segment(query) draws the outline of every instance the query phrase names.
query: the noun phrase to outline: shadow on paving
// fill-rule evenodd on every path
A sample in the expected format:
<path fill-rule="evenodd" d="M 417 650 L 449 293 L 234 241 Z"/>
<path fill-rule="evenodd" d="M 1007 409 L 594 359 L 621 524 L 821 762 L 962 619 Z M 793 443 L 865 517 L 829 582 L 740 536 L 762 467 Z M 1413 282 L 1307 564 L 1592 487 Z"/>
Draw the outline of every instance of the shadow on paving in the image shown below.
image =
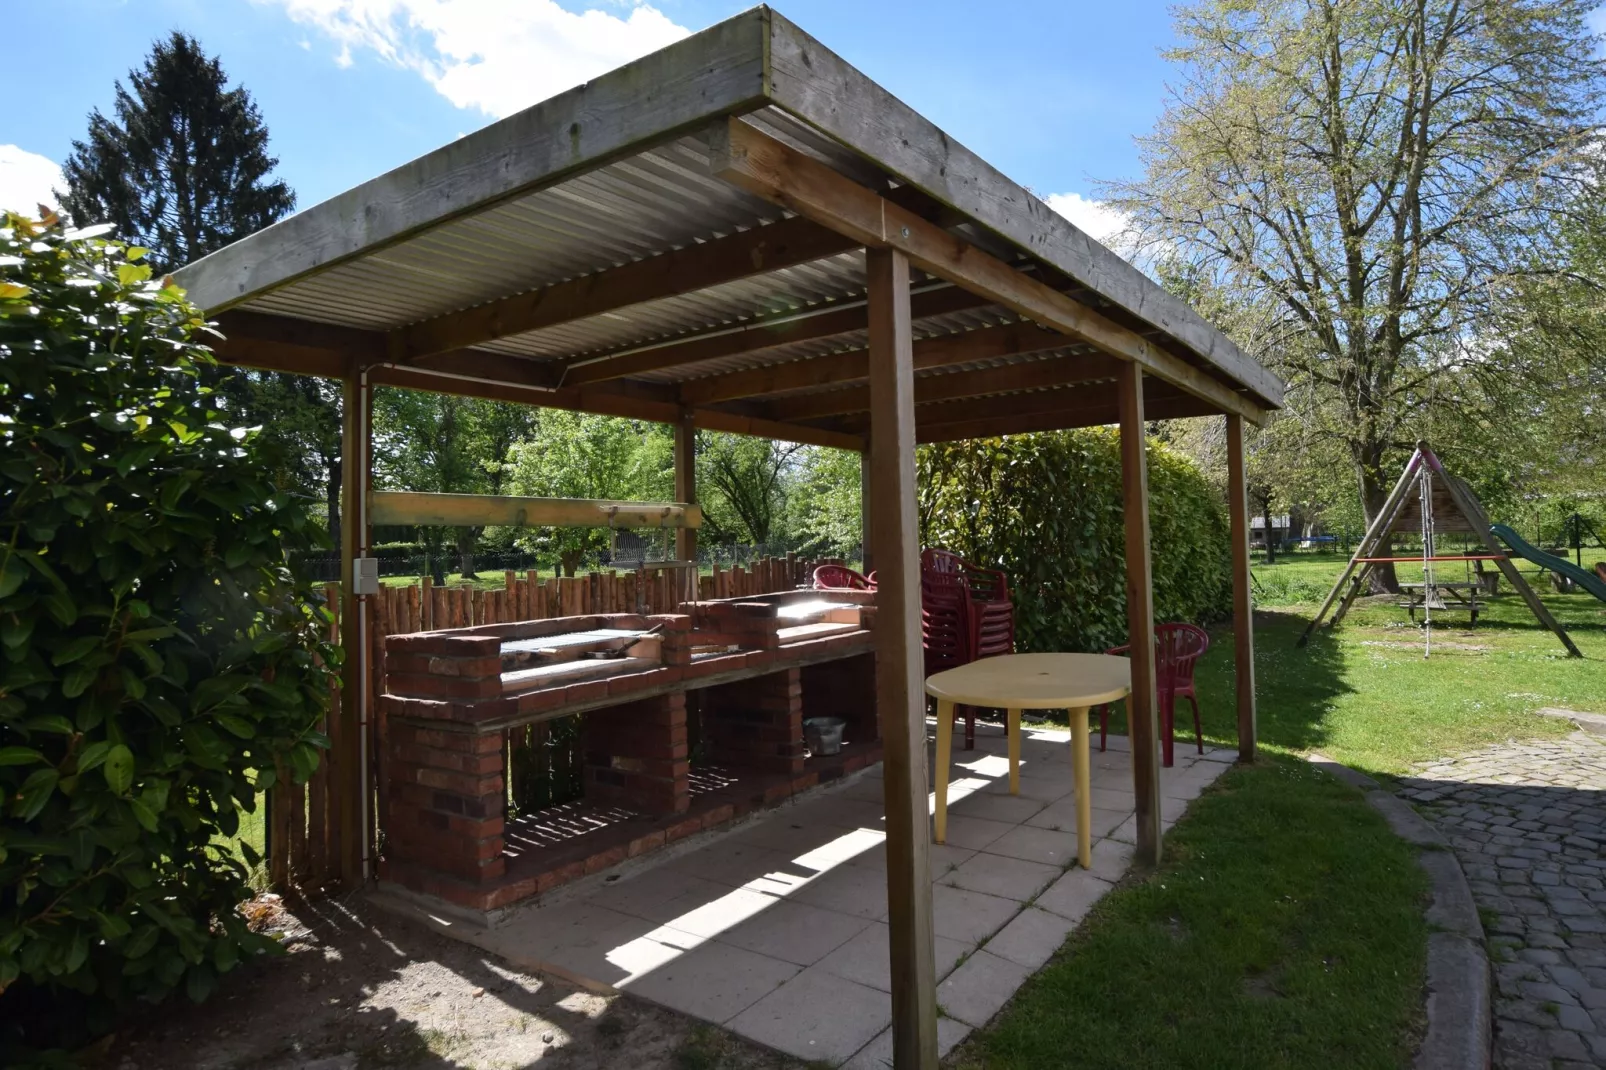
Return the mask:
<path fill-rule="evenodd" d="M 682 1066 L 689 1053 L 714 1053 L 715 1065 L 746 1070 L 778 1070 L 799 1064 L 727 1037 L 712 1037 L 680 1015 L 624 997 L 604 997 L 552 978 L 520 972 L 472 946 L 433 933 L 354 898 L 297 905 L 290 919 L 290 954 L 228 975 L 211 1001 L 196 1007 L 178 1000 L 114 1037 L 101 1064 L 109 1070 L 365 1070 L 394 1067 L 446 1070 L 476 1066 L 563 1068 L 626 1065 L 665 1070 Z"/>

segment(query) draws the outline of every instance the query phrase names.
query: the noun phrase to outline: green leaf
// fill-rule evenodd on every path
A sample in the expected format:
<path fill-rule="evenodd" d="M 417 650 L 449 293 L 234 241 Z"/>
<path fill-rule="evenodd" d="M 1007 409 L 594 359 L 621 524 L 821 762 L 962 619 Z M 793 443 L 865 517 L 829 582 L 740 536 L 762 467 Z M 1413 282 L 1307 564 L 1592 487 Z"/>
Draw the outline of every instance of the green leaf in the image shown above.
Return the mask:
<path fill-rule="evenodd" d="M 63 696 L 70 699 L 79 697 L 92 685 L 100 672 L 97 666 L 77 666 L 70 670 L 62 681 L 61 690 Z"/>
<path fill-rule="evenodd" d="M 23 821 L 30 821 L 42 811 L 55 790 L 60 776 L 53 767 L 35 771 L 22 785 L 14 811 Z"/>
<path fill-rule="evenodd" d="M 244 739 L 253 738 L 256 734 L 256 726 L 248 720 L 237 715 L 222 713 L 215 713 L 214 720 L 235 736 Z"/>
<path fill-rule="evenodd" d="M 9 556 L 0 568 L 0 598 L 9 597 L 19 589 L 28 572 L 23 562 L 17 556 Z"/>
<path fill-rule="evenodd" d="M 58 666 L 66 665 L 80 660 L 105 644 L 105 639 L 100 636 L 89 635 L 75 638 L 54 654 L 52 658 L 52 664 Z"/>
<path fill-rule="evenodd" d="M 104 760 L 102 771 L 109 787 L 120 796 L 126 794 L 131 788 L 135 765 L 135 760 L 131 750 L 126 745 L 116 744 L 110 748 Z"/>
<path fill-rule="evenodd" d="M 156 814 L 139 798 L 129 799 L 129 805 L 138 823 L 147 831 L 153 833 L 157 831 L 158 823 Z"/>
<path fill-rule="evenodd" d="M 0 748 L 0 766 L 14 766 L 45 762 L 44 756 L 39 752 L 30 748 L 15 746 Z"/>

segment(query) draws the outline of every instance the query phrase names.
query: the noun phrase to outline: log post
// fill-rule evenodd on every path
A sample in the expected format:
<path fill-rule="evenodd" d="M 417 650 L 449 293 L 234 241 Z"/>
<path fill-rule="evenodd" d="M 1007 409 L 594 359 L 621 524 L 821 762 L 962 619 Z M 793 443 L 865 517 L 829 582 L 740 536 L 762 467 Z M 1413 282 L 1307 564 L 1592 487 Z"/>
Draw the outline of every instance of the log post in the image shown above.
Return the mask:
<path fill-rule="evenodd" d="M 861 566 L 863 574 L 867 576 L 875 570 L 872 535 L 871 485 L 870 481 L 871 465 L 871 456 L 868 447 L 861 455 L 861 549 L 862 559 Z"/>
<path fill-rule="evenodd" d="M 675 500 L 683 504 L 696 504 L 696 432 L 691 409 L 683 409 L 674 431 L 674 456 Z M 676 530 L 676 559 L 684 561 L 695 561 L 697 552 L 697 528 L 684 525 Z"/>
<path fill-rule="evenodd" d="M 1155 640 L 1143 398 L 1143 371 L 1136 363 L 1126 363 L 1119 370 L 1118 387 L 1125 537 L 1127 610 L 1131 668 L 1131 691 L 1127 701 L 1134 784 L 1138 859 L 1147 864 L 1157 866 L 1161 855 L 1161 811 L 1158 755 L 1157 686 L 1154 660 Z"/>
<path fill-rule="evenodd" d="M 341 587 L 341 645 L 345 655 L 342 670 L 338 729 L 331 740 L 329 798 L 338 835 L 335 852 L 340 883 L 349 891 L 366 879 L 367 850 L 365 841 L 367 785 L 366 704 L 370 659 L 365 633 L 366 598 L 357 597 L 354 588 L 356 561 L 369 553 L 370 537 L 366 505 L 371 468 L 371 394 L 365 369 L 354 363 L 343 382 L 342 412 Z"/>
<path fill-rule="evenodd" d="M 877 660 L 876 695 L 884 732 L 884 783 L 894 1065 L 902 1070 L 935 1070 L 937 1063 L 935 973 L 927 797 L 925 709 L 920 632 L 912 342 L 908 259 L 899 251 L 871 248 L 867 252 L 871 440 L 868 457 L 871 521 L 879 580 L 875 634 Z"/>
<path fill-rule="evenodd" d="M 1239 762 L 1251 762 L 1255 759 L 1257 737 L 1253 623 L 1246 473 L 1243 417 L 1228 413 L 1226 420 L 1227 458 L 1234 618 L 1235 670 Z"/>

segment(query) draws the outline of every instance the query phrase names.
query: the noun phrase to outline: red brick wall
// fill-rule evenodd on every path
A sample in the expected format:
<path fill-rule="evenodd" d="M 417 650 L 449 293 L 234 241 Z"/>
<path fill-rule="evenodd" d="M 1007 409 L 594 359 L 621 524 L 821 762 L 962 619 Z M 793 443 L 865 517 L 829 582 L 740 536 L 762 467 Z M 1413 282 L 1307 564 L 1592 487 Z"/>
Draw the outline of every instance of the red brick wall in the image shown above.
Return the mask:
<path fill-rule="evenodd" d="M 769 772 L 800 773 L 804 768 L 803 713 L 801 670 L 794 668 L 706 689 L 702 699 L 702 743 L 710 762 Z"/>
<path fill-rule="evenodd" d="M 689 763 L 685 695 L 679 692 L 590 711 L 584 715 L 582 726 L 584 761 L 584 798 L 600 806 L 619 806 L 652 814 L 684 813 L 689 805 Z"/>
<path fill-rule="evenodd" d="M 492 881 L 504 875 L 503 837 L 505 805 L 501 735 L 429 729 L 391 722 L 387 727 L 386 764 L 389 786 L 385 828 L 387 857 L 404 865 L 414 865 L 472 882 Z"/>
<path fill-rule="evenodd" d="M 848 722 L 844 735 L 846 741 L 853 744 L 873 743 L 881 738 L 876 701 L 875 654 L 867 653 L 854 657 L 802 667 L 801 674 L 803 701 L 802 718 L 829 716 L 845 718 Z"/>

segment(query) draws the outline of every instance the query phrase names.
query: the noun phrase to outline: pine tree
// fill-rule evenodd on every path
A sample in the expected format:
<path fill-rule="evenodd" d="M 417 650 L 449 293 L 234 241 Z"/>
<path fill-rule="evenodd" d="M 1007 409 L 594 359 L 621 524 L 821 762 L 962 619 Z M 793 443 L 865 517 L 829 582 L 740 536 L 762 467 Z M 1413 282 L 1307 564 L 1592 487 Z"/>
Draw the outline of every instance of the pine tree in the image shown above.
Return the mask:
<path fill-rule="evenodd" d="M 117 227 L 118 237 L 152 250 L 149 260 L 159 271 L 176 268 L 271 224 L 292 209 L 296 198 L 286 183 L 269 178 L 278 161 L 267 153 L 268 131 L 248 91 L 230 87 L 218 60 L 207 57 L 193 37 L 176 31 L 167 40 L 156 42 L 143 68 L 129 71 L 128 87 L 116 84 L 115 121 L 96 109 L 90 114 L 87 141 L 77 141 L 63 169 L 68 188 L 57 197 L 79 225 L 108 221 Z"/>

